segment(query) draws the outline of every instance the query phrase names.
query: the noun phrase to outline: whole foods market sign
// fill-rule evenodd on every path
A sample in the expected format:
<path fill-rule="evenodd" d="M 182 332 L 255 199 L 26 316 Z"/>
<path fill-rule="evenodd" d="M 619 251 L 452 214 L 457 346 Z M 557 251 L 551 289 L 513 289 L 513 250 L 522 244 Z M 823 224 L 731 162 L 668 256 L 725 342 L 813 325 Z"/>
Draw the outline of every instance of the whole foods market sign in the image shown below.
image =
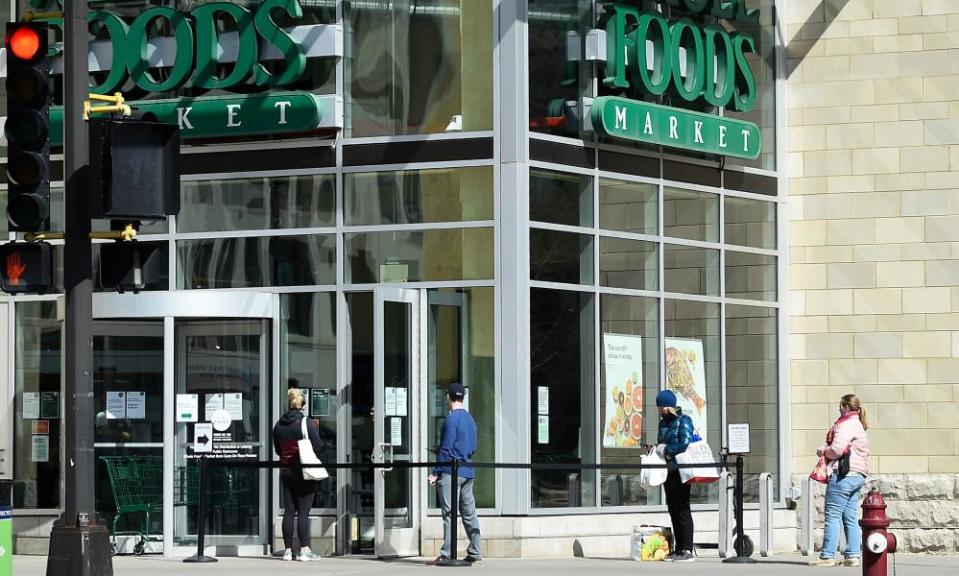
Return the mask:
<path fill-rule="evenodd" d="M 658 96 L 668 95 L 672 99 L 747 112 L 756 105 L 756 81 L 745 55 L 757 49 L 752 35 L 727 30 L 712 24 L 700 26 L 687 16 L 670 21 L 660 12 L 644 12 L 634 6 L 612 3 L 606 7 L 608 14 L 606 29 L 606 74 L 602 82 L 609 88 L 639 95 Z M 608 136 L 722 155 L 753 159 L 759 156 L 762 143 L 758 126 L 749 122 L 619 97 L 599 97 L 592 103 L 591 116 L 595 130 Z M 758 22 L 758 12 L 745 9 L 745 0 L 659 0 L 661 4 L 684 8 L 688 14 L 709 14 L 721 19 L 752 23 Z"/>

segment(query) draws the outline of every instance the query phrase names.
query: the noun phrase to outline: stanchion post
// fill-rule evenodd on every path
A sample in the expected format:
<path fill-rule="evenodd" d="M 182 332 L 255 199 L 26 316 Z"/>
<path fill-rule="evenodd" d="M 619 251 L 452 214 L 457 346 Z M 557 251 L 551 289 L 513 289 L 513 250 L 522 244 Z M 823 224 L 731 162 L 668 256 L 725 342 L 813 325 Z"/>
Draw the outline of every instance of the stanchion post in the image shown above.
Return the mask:
<path fill-rule="evenodd" d="M 745 545 L 744 514 L 744 459 L 742 454 L 737 454 L 736 463 L 735 511 L 737 526 L 737 534 L 735 542 L 736 556 L 724 559 L 723 563 L 754 563 L 757 561 L 745 555 L 744 549 Z"/>
<path fill-rule="evenodd" d="M 450 512 L 450 557 L 437 563 L 438 566 L 472 566 L 468 561 L 457 559 L 458 506 L 459 502 L 458 469 L 459 465 L 457 460 L 453 459 L 451 463 Z"/>
<path fill-rule="evenodd" d="M 206 505 L 207 479 L 207 459 L 204 457 L 199 457 L 198 497 L 197 528 L 197 551 L 195 555 L 184 559 L 183 562 L 188 563 L 214 563 L 219 561 L 215 558 L 204 555 L 205 541 Z"/>

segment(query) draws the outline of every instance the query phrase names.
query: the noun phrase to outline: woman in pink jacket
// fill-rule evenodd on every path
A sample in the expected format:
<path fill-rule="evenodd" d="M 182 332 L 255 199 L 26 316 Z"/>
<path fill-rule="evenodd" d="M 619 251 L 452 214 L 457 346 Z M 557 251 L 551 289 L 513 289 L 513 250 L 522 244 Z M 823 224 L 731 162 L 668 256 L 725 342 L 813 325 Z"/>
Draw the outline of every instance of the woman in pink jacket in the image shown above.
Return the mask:
<path fill-rule="evenodd" d="M 852 393 L 842 397 L 840 404 L 840 416 L 827 433 L 826 444 L 818 448 L 817 455 L 824 456 L 829 462 L 830 474 L 826 490 L 824 538 L 819 558 L 809 563 L 815 566 L 859 566 L 861 553 L 861 530 L 858 524 L 859 512 L 859 495 L 868 473 L 869 440 L 866 431 L 868 427 L 865 411 L 861 406 L 859 398 Z M 846 546 L 843 559 L 836 559 L 839 536 L 840 519 L 844 527 Z M 845 468 L 844 457 L 848 457 L 848 472 Z"/>

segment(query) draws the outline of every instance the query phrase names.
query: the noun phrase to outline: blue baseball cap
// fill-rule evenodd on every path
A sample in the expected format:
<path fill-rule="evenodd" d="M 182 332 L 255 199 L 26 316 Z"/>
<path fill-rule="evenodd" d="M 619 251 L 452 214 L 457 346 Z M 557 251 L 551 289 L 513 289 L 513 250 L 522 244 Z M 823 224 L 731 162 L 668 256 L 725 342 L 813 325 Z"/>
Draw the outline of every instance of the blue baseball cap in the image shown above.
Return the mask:
<path fill-rule="evenodd" d="M 450 398 L 457 400 L 461 400 L 465 398 L 466 390 L 462 384 L 458 382 L 455 382 L 450 384 L 447 392 Z"/>
<path fill-rule="evenodd" d="M 676 407 L 678 403 L 675 393 L 670 390 L 661 390 L 656 397 L 656 406 L 660 408 L 665 407 Z"/>

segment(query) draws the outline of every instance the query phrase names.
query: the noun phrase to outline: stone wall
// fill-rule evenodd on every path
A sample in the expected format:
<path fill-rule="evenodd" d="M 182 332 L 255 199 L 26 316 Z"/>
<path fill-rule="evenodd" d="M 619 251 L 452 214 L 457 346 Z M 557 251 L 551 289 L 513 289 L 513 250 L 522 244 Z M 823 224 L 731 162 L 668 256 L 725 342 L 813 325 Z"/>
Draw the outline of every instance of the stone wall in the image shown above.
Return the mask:
<path fill-rule="evenodd" d="M 872 452 L 870 466 L 878 484 L 891 496 L 894 522 L 913 523 L 905 540 L 907 549 L 924 550 L 955 550 L 956 529 L 954 475 L 959 472 L 959 97 L 959 2 L 953 0 L 791 0 L 785 3 L 788 62 L 788 114 L 790 241 L 790 338 L 792 401 L 792 472 L 798 475 L 814 467 L 814 451 L 837 414 L 837 402 L 844 393 L 858 393 L 869 411 Z M 923 493 L 921 486 L 939 486 Z"/>

